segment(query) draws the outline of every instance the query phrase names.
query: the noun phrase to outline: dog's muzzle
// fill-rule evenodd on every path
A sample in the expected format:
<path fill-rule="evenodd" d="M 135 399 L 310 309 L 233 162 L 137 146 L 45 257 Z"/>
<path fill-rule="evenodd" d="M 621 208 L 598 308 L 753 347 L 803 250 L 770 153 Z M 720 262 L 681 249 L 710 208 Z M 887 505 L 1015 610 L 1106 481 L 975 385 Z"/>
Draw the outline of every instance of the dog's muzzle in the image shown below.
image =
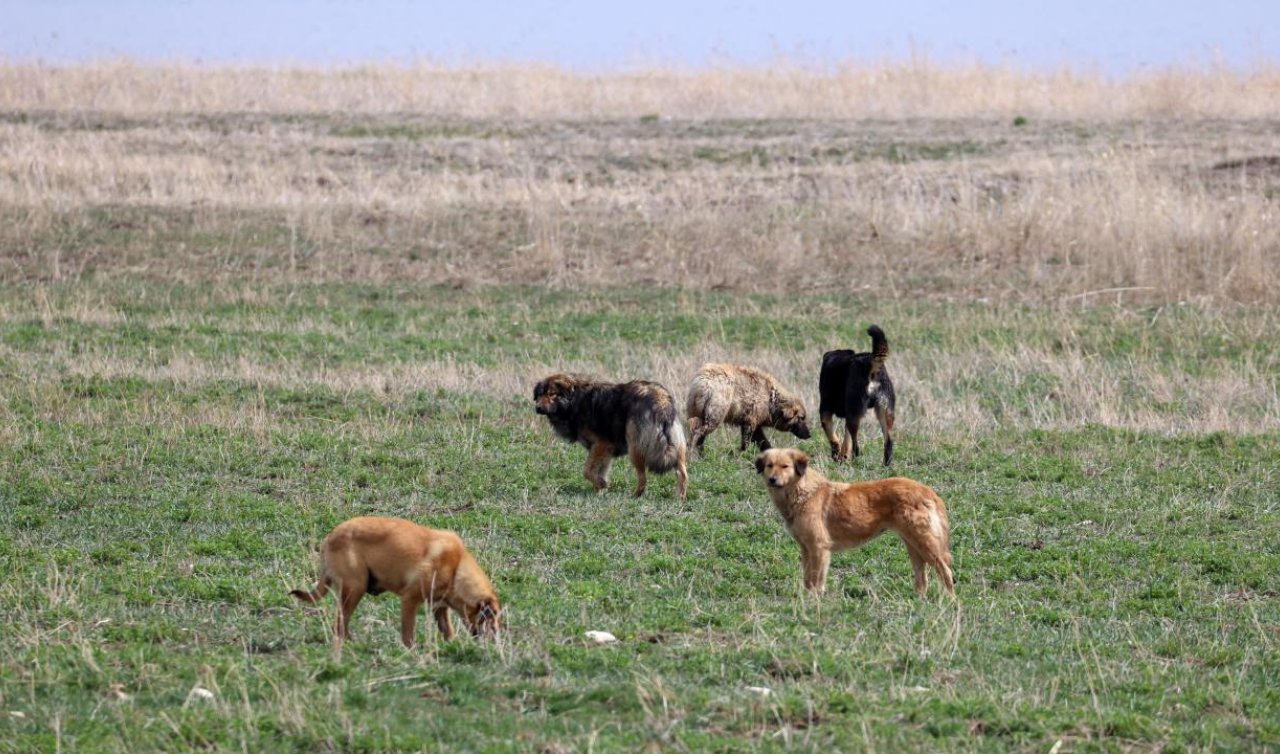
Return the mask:
<path fill-rule="evenodd" d="M 793 432 L 798 439 L 805 440 L 810 438 L 811 436 L 810 430 L 806 424 L 801 424 L 793 428 Z"/>
<path fill-rule="evenodd" d="M 545 415 L 550 413 L 549 408 L 541 404 L 536 404 L 535 409 L 537 414 L 541 415 Z"/>
<path fill-rule="evenodd" d="M 767 480 L 768 485 L 772 487 L 779 487 L 783 486 L 779 479 L 776 477 L 770 476 Z"/>

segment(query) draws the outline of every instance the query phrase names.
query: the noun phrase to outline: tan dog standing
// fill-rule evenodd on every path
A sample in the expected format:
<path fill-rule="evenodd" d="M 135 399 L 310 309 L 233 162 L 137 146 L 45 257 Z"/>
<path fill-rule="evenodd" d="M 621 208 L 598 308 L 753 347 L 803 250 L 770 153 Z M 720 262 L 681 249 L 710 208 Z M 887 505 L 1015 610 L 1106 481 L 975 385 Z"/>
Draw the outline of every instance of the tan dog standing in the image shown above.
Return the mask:
<path fill-rule="evenodd" d="M 805 588 L 818 593 L 824 590 L 831 554 L 846 549 L 861 546 L 886 531 L 894 531 L 906 545 L 913 568 L 917 593 L 923 597 L 928 586 L 927 564 L 935 569 L 946 591 L 954 597 L 954 587 L 949 546 L 949 524 L 944 501 L 927 485 L 902 477 L 850 484 L 830 481 L 809 466 L 809 456 L 797 449 L 770 449 L 756 458 L 756 470 L 762 475 L 771 497 L 789 532 L 801 548 Z"/>
<path fill-rule="evenodd" d="M 303 602 L 315 603 L 332 587 L 337 590 L 340 607 L 334 628 L 337 642 L 350 637 L 350 617 L 365 594 L 396 593 L 401 599 L 401 640 L 406 647 L 413 647 L 417 610 L 425 603 L 433 613 L 439 630 L 446 640 L 455 634 L 447 616 L 450 607 L 459 614 L 477 638 L 494 636 L 498 630 L 500 606 L 491 581 L 454 532 L 427 528 L 401 518 L 357 517 L 340 524 L 322 541 L 318 582 L 313 592 L 295 590 L 290 593 Z"/>
<path fill-rule="evenodd" d="M 740 451 L 745 451 L 749 442 L 754 441 L 762 452 L 771 447 L 762 429 L 768 427 L 790 432 L 800 439 L 808 439 L 810 435 L 803 402 L 787 390 L 771 375 L 759 369 L 730 363 L 709 363 L 702 366 L 690 385 L 686 401 L 686 410 L 693 448 L 700 452 L 707 437 L 723 423 L 739 427 L 741 432 Z"/>

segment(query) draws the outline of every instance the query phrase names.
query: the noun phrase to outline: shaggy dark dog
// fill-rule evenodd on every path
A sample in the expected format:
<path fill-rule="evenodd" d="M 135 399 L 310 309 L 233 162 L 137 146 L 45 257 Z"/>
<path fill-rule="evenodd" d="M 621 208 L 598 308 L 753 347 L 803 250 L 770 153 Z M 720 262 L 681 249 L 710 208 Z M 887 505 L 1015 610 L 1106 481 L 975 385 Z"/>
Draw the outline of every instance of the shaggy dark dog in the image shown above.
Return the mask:
<path fill-rule="evenodd" d="M 866 330 L 872 341 L 872 351 L 860 353 L 845 349 L 829 351 L 824 354 L 819 379 L 820 406 L 819 410 L 822 427 L 831 447 L 833 458 L 840 461 L 859 455 L 858 431 L 860 423 L 868 410 L 873 409 L 885 438 L 883 461 L 885 466 L 891 465 L 893 453 L 892 431 L 894 424 L 895 391 L 885 364 L 889 354 L 887 339 L 882 329 L 875 324 Z M 833 431 L 833 416 L 845 419 L 846 435 L 842 441 Z"/>
<path fill-rule="evenodd" d="M 619 384 L 605 382 L 588 376 L 561 373 L 548 376 L 535 386 L 533 395 L 538 413 L 546 416 L 555 432 L 567 441 L 581 444 L 589 451 L 584 474 L 598 492 L 608 487 L 607 473 L 614 457 L 627 455 L 636 469 L 637 477 L 635 496 L 643 495 L 646 485 L 646 471 L 662 473 L 675 469 L 679 499 L 684 500 L 687 494 L 687 443 L 672 394 L 660 384 L 640 380 Z"/>

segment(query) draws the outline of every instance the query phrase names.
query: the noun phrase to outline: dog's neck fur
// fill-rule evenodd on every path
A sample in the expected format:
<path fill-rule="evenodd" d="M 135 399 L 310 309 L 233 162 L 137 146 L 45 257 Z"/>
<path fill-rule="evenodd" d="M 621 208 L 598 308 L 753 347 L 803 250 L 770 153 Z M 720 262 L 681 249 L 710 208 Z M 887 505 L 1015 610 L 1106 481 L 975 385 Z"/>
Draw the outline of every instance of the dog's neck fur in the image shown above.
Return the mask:
<path fill-rule="evenodd" d="M 769 486 L 767 488 L 776 508 L 786 523 L 790 525 L 797 515 L 808 507 L 815 493 L 831 485 L 838 490 L 848 485 L 840 482 L 830 483 L 820 472 L 810 466 L 803 475 L 797 478 L 790 484 L 780 488 Z"/>
<path fill-rule="evenodd" d="M 472 557 L 467 553 L 458 564 L 449 593 L 445 601 L 455 601 L 459 604 L 473 605 L 493 594 L 494 590 L 487 576 Z"/>

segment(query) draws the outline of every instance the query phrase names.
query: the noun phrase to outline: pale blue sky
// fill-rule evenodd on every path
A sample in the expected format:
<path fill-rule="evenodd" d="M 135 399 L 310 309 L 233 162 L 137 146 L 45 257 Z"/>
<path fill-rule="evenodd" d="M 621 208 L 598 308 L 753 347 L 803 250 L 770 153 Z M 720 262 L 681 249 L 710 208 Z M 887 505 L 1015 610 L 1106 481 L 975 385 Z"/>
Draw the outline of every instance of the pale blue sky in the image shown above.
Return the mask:
<path fill-rule="evenodd" d="M 794 0 L 787 2 L 660 0 L 624 3 L 593 0 L 467 1 L 441 2 L 397 0 L 286 2 L 279 0 L 121 0 L 115 3 L 80 0 L 0 0 L 0 56 L 13 60 L 73 61 L 115 57 L 194 60 L 209 62 L 332 63 L 426 59 L 448 63 L 484 61 L 544 61 L 587 72 L 665 63 L 693 67 L 719 62 L 764 63 L 780 56 L 808 63 L 902 59 L 916 51 L 939 63 L 977 59 L 1039 69 L 1065 63 L 1117 73 L 1176 65 L 1199 65 L 1219 61 L 1235 66 L 1280 62 L 1280 0 L 1071 0 L 1051 3 L 1032 0 L 880 0 L 876 1 Z"/>

